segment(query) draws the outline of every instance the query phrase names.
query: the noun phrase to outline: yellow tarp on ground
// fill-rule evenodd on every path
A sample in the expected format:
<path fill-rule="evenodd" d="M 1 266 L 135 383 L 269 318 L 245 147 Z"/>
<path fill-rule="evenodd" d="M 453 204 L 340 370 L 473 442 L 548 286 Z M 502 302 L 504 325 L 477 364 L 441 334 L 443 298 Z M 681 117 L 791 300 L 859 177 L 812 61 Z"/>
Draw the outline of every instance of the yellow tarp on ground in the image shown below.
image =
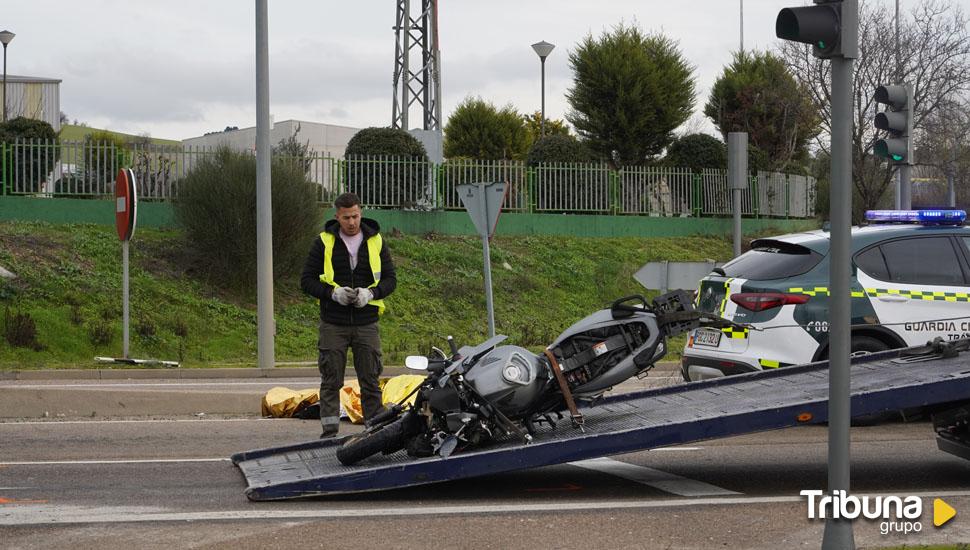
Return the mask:
<path fill-rule="evenodd" d="M 382 390 L 382 404 L 397 403 L 425 380 L 425 376 L 417 375 L 400 375 L 389 378 L 380 378 L 379 383 Z M 339 394 L 341 405 L 352 423 L 358 424 L 363 423 L 363 416 L 359 386 L 357 380 L 352 380 L 342 387 Z M 408 403 L 413 403 L 416 395 L 412 395 L 408 400 Z"/>
<path fill-rule="evenodd" d="M 292 417 L 296 411 L 310 405 L 316 403 L 319 399 L 318 395 L 319 391 L 315 389 L 299 390 L 293 390 L 283 387 L 274 387 L 268 391 L 262 400 L 261 412 L 262 416 L 283 417 Z"/>
<path fill-rule="evenodd" d="M 319 398 L 317 389 L 293 390 L 283 387 L 274 387 L 267 392 L 262 401 L 262 415 L 276 417 L 292 417 L 299 410 L 317 402 Z M 384 404 L 397 403 L 423 382 L 425 377 L 421 375 L 401 375 L 391 378 L 381 378 L 379 382 L 382 389 L 382 400 Z M 363 416 L 360 399 L 359 385 L 356 380 L 352 380 L 342 387 L 339 393 L 341 407 L 352 423 L 358 424 L 363 422 Z M 413 394 L 407 402 L 413 403 L 415 397 Z"/>

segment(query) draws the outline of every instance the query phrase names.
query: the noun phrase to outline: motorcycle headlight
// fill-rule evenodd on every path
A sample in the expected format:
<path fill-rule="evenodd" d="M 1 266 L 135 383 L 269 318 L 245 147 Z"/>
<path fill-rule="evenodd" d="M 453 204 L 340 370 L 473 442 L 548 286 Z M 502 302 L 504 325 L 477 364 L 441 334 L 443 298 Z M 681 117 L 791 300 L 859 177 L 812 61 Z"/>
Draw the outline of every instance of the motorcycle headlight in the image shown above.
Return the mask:
<path fill-rule="evenodd" d="M 527 360 L 519 354 L 513 353 L 509 358 L 502 371 L 504 379 L 511 383 L 525 385 L 531 382 L 531 372 Z"/>

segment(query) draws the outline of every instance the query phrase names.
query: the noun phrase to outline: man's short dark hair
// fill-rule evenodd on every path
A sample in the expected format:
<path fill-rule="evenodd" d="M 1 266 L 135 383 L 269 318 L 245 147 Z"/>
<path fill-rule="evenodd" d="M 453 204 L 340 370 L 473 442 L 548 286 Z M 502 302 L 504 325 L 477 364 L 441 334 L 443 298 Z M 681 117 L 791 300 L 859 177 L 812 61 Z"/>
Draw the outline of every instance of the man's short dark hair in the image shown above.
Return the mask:
<path fill-rule="evenodd" d="M 340 195 L 335 199 L 334 204 L 335 208 L 339 209 L 342 208 L 350 208 L 354 206 L 360 206 L 361 202 L 358 196 L 355 193 L 347 192 Z"/>

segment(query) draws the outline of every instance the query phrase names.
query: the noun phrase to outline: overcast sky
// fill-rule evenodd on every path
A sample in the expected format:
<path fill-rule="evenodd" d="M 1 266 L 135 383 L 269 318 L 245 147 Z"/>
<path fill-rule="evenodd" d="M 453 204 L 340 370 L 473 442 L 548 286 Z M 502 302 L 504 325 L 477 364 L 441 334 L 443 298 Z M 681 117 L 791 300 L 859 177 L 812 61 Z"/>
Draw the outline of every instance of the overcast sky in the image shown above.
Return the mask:
<path fill-rule="evenodd" d="M 123 132 L 178 140 L 231 126 L 255 126 L 255 2 L 250 0 L 148 0 L 26 1 L 6 0 L 0 13 L 0 28 L 17 33 L 7 52 L 7 74 L 61 78 L 61 108 L 71 120 Z M 548 118 L 564 118 L 568 108 L 564 95 L 573 83 L 567 55 L 589 32 L 596 36 L 620 22 L 636 23 L 647 32 L 662 32 L 679 42 L 682 53 L 694 67 L 698 94 L 696 110 L 703 109 L 710 87 L 739 46 L 739 0 L 439 0 L 439 26 L 442 54 L 442 105 L 445 119 L 465 96 L 479 96 L 499 106 L 511 104 L 523 114 L 540 108 L 540 63 L 530 45 L 543 39 L 556 45 L 546 64 L 546 113 Z M 270 109 L 275 120 L 298 119 L 357 127 L 390 125 L 396 1 L 392 0 L 269 0 Z M 761 50 L 775 47 L 774 21 L 780 7 L 809 3 L 805 0 L 744 0 L 744 46 Z M 712 130 L 698 114 L 693 126 Z M 411 120 L 420 120 L 420 112 L 412 110 Z M 970 0 L 958 0 L 966 12 Z M 903 0 L 903 11 L 916 0 Z"/>

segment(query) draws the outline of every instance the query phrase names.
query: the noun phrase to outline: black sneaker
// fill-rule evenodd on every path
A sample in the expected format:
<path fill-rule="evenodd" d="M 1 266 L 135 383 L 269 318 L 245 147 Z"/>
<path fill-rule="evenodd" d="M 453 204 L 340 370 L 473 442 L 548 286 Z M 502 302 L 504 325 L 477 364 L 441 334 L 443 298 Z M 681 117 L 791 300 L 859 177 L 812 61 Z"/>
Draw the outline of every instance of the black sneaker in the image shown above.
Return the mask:
<path fill-rule="evenodd" d="M 332 430 L 334 431 L 326 430 L 328 431 L 324 431 L 320 436 L 320 439 L 329 439 L 336 438 L 338 434 L 338 430 Z"/>

